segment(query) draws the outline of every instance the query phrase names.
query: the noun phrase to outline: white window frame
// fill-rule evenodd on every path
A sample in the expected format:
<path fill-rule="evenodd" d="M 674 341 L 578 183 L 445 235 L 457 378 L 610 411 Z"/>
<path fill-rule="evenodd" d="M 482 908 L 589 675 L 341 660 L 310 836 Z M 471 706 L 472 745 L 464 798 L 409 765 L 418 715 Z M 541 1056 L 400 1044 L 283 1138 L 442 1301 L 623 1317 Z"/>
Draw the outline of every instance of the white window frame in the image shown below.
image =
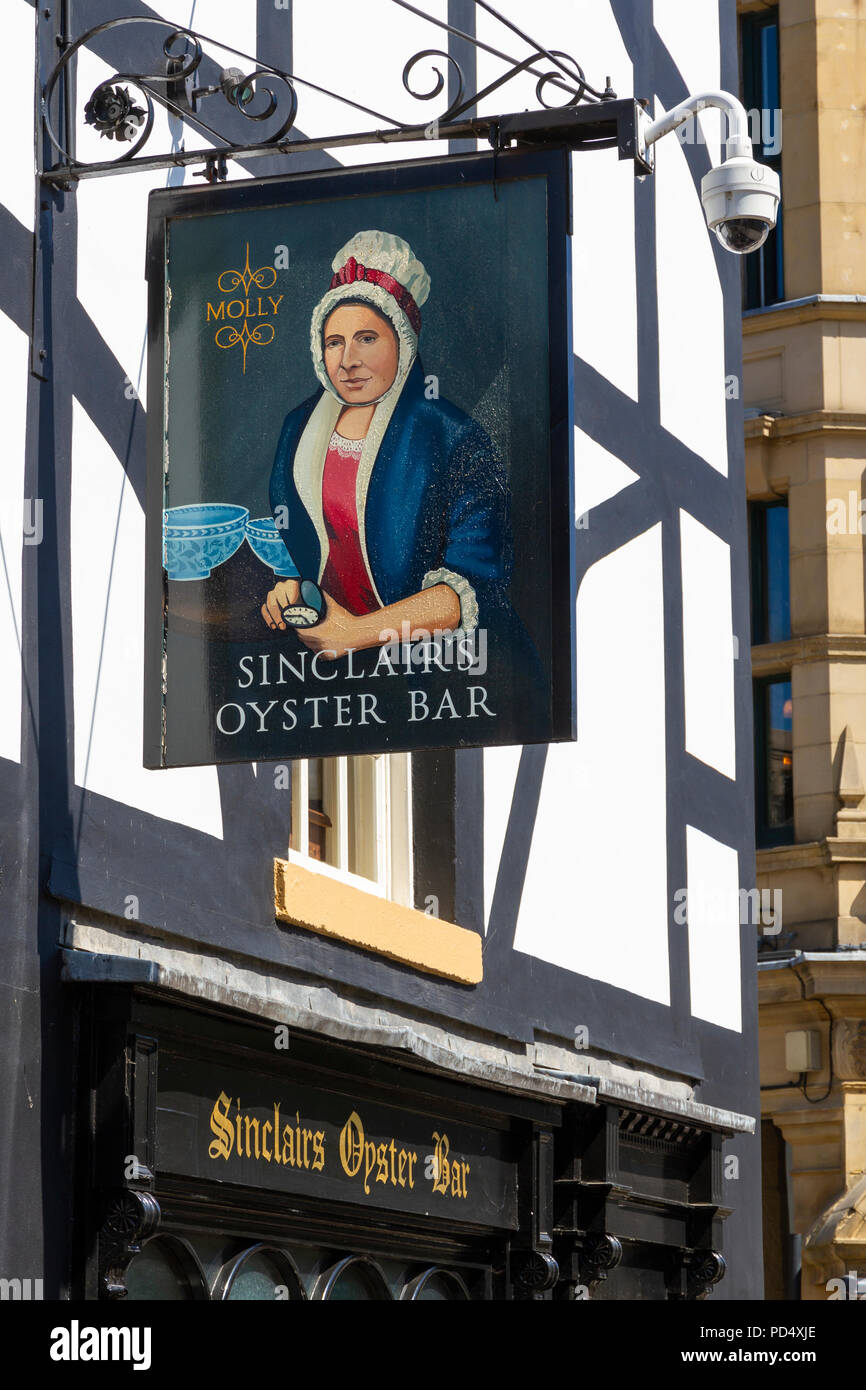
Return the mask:
<path fill-rule="evenodd" d="M 309 855 L 309 768 L 306 760 L 292 762 L 292 825 L 297 828 L 298 848 L 288 848 L 289 862 L 337 880 L 367 893 L 413 907 L 411 754 L 362 755 L 372 763 L 374 780 L 371 800 L 372 818 L 356 817 L 354 829 L 356 836 L 373 838 L 377 876 L 372 879 L 349 870 L 349 824 L 353 811 L 349 804 L 349 760 L 345 757 L 323 759 L 323 777 L 330 783 L 325 800 L 332 812 L 333 828 L 325 833 L 334 837 L 336 865 Z"/>

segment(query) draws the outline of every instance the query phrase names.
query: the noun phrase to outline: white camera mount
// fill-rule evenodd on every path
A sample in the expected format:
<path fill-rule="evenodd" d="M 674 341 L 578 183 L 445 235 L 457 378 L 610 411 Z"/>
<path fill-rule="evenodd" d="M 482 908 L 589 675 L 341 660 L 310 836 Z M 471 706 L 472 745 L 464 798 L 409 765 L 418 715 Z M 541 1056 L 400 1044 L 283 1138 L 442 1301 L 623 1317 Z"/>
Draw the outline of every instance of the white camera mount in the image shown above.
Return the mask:
<path fill-rule="evenodd" d="M 704 175 L 701 184 L 701 199 L 708 225 L 725 249 L 736 254 L 745 254 L 760 248 L 775 225 L 780 198 L 780 184 L 777 172 L 753 159 L 746 110 L 736 97 L 720 90 L 702 92 L 689 97 L 654 120 L 647 115 L 640 123 L 638 135 L 638 154 L 651 167 L 653 163 L 653 146 L 657 141 L 703 109 L 712 108 L 721 110 L 726 115 L 727 131 L 724 162 Z"/>

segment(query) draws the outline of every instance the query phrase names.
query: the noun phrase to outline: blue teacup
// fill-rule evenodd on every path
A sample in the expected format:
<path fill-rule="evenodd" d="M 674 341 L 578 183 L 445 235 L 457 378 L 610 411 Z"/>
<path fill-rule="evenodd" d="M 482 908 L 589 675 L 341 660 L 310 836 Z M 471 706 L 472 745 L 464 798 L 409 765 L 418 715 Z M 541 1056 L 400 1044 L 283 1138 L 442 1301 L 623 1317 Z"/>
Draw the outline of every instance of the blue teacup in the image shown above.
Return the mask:
<path fill-rule="evenodd" d="M 170 580 L 200 580 L 208 578 L 213 568 L 223 563 L 235 553 L 243 542 L 249 513 L 247 508 L 231 504 L 207 503 L 170 508 L 164 512 L 164 563 Z"/>
<path fill-rule="evenodd" d="M 272 569 L 279 578 L 298 578 L 298 573 L 279 530 L 271 516 L 246 521 L 246 538 L 250 546 L 261 561 Z"/>

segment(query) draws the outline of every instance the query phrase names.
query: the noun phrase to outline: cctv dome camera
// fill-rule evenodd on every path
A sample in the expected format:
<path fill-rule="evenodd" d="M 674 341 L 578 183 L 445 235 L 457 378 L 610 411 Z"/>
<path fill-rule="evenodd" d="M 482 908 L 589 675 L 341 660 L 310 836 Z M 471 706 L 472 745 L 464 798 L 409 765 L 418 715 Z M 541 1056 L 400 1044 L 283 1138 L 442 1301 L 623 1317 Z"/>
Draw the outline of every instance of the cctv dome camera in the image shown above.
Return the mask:
<path fill-rule="evenodd" d="M 769 235 L 770 223 L 758 217 L 739 217 L 723 221 L 715 229 L 718 240 L 726 249 L 736 254 L 748 254 L 763 245 Z"/>
<path fill-rule="evenodd" d="M 779 176 L 774 171 L 747 156 L 738 155 L 728 159 L 721 165 L 710 170 L 701 181 L 701 198 L 709 228 L 715 232 L 720 243 L 725 249 L 736 254 L 747 254 L 761 247 L 775 223 L 780 196 Z"/>

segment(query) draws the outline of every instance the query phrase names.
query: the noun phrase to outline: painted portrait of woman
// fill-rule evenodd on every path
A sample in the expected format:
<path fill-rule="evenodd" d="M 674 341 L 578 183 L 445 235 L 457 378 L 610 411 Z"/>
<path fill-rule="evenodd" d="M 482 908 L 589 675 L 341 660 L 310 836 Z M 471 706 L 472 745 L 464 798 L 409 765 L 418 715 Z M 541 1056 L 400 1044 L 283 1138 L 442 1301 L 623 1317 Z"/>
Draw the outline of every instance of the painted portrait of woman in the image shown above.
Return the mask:
<path fill-rule="evenodd" d="M 261 615 L 270 629 L 286 629 L 283 609 L 299 604 L 300 580 L 315 580 L 324 595 L 324 614 L 317 626 L 297 629 L 298 637 L 309 649 L 336 657 L 381 645 L 390 631 L 473 631 L 478 627 L 504 634 L 515 625 L 508 594 L 512 563 L 507 481 L 503 464 L 483 427 L 431 387 L 419 357 L 422 309 L 431 291 L 430 277 L 405 240 L 383 231 L 361 231 L 335 254 L 331 284 L 311 315 L 310 348 L 320 389 L 286 415 L 270 479 L 270 504 L 298 576 L 278 581 L 262 602 Z"/>

